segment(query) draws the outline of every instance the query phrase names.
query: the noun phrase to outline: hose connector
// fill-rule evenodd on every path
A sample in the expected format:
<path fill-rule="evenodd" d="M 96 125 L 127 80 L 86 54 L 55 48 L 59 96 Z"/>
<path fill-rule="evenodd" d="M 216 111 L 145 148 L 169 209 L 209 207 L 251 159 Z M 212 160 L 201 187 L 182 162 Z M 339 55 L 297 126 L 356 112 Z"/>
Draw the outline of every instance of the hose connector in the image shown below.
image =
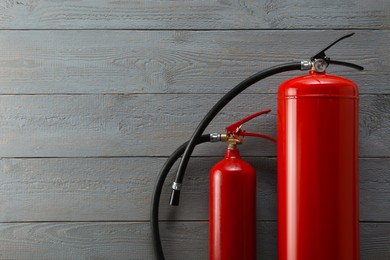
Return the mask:
<path fill-rule="evenodd" d="M 302 60 L 301 63 L 301 71 L 311 70 L 312 68 L 312 62 L 309 60 Z"/>
<path fill-rule="evenodd" d="M 213 133 L 211 134 L 210 135 L 210 142 L 226 142 L 229 138 L 229 136 L 227 134 Z"/>

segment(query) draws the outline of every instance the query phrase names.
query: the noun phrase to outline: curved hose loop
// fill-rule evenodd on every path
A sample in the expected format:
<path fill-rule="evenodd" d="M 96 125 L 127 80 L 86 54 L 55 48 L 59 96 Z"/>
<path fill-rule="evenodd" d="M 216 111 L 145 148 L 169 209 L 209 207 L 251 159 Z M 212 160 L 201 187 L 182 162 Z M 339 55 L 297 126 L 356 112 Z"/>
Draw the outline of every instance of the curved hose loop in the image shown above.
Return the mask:
<path fill-rule="evenodd" d="M 152 198 L 151 219 L 152 236 L 155 255 L 158 260 L 165 260 L 163 252 L 159 230 L 159 219 L 158 215 L 159 211 L 159 205 L 162 188 L 169 171 L 180 156 L 184 154 L 179 166 L 175 181 L 176 184 L 181 184 L 184 176 L 184 172 L 187 166 L 190 157 L 196 145 L 202 143 L 211 141 L 210 135 L 201 135 L 211 121 L 218 113 L 225 106 L 237 95 L 250 86 L 263 79 L 276 74 L 288 71 L 297 70 L 301 70 L 301 62 L 294 62 L 279 65 L 266 69 L 255 74 L 241 82 L 221 98 L 207 114 L 197 127 L 190 140 L 183 144 L 172 153 L 160 171 L 157 182 L 155 186 Z M 173 190 L 170 203 L 172 205 L 178 205 L 179 200 L 180 190 Z"/>
<path fill-rule="evenodd" d="M 246 89 L 250 86 L 257 82 L 270 76 L 284 72 L 295 70 L 301 70 L 301 62 L 293 62 L 279 65 L 263 70 L 251 76 L 240 83 L 223 96 L 212 108 L 206 115 L 200 123 L 194 132 L 186 147 L 182 158 L 179 165 L 175 180 L 175 184 L 181 184 L 183 179 L 186 168 L 188 164 L 189 159 L 195 147 L 197 141 L 200 137 L 206 128 L 212 120 L 233 98 Z M 171 195 L 170 204 L 176 206 L 179 204 L 180 190 L 173 189 Z"/>

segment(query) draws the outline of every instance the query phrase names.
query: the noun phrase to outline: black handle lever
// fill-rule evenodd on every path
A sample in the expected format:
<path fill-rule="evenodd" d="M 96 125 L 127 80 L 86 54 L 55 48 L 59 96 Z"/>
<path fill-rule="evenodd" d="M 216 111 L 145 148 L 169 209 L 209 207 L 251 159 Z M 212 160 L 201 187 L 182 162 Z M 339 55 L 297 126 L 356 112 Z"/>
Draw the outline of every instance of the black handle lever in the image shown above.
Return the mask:
<path fill-rule="evenodd" d="M 354 33 L 351 33 L 341 37 L 333 42 L 324 49 L 319 52 L 315 55 L 311 57 L 311 61 L 315 61 L 317 59 L 321 59 L 325 60 L 327 64 L 332 64 L 350 67 L 359 70 L 363 70 L 365 69 L 361 66 L 347 62 L 331 60 L 330 58 L 326 56 L 325 51 L 326 51 L 337 43 L 341 41 L 354 35 Z"/>
<path fill-rule="evenodd" d="M 350 37 L 354 35 L 356 33 L 350 33 L 336 40 L 325 48 L 325 49 L 322 50 L 315 55 L 311 57 L 311 60 L 318 59 L 325 59 L 326 57 L 325 51 L 326 51 L 340 41 Z"/>
<path fill-rule="evenodd" d="M 338 61 L 332 60 L 328 59 L 330 60 L 327 60 L 328 64 L 331 64 L 344 66 L 349 67 L 362 71 L 364 70 L 364 66 L 363 68 L 362 66 L 347 62 L 342 61 Z"/>

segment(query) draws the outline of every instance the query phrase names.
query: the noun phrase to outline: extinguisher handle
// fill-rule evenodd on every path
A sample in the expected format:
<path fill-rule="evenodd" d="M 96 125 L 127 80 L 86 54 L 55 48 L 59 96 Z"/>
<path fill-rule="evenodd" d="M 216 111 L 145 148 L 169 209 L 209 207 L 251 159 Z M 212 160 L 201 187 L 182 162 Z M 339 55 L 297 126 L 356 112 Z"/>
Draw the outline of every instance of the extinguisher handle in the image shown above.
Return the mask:
<path fill-rule="evenodd" d="M 350 67 L 361 71 L 365 68 L 359 65 L 347 62 L 342 61 L 338 61 L 329 59 L 327 62 L 330 64 L 338 65 L 343 66 Z"/>
<path fill-rule="evenodd" d="M 226 133 L 230 134 L 234 134 L 238 132 L 243 124 L 249 121 L 254 118 L 259 116 L 263 114 L 266 114 L 272 111 L 269 109 L 266 110 L 260 111 L 255 113 L 240 120 L 230 125 L 225 128 L 226 129 Z"/>
<path fill-rule="evenodd" d="M 249 132 L 241 131 L 242 132 L 237 134 L 237 135 L 245 137 L 244 136 L 258 137 L 266 139 L 271 141 L 276 142 L 276 139 L 270 136 L 258 133 L 253 133 Z"/>
<path fill-rule="evenodd" d="M 322 58 L 326 57 L 325 51 L 326 51 L 336 44 L 337 43 L 341 41 L 354 35 L 356 33 L 351 33 L 346 35 L 345 35 L 339 38 L 333 42 L 325 48 L 322 50 L 318 52 L 318 53 L 311 57 L 311 60 L 318 59 L 318 58 Z"/>
<path fill-rule="evenodd" d="M 260 111 L 246 117 L 226 127 L 226 133 L 233 136 L 237 139 L 242 142 L 244 138 L 240 139 L 238 138 L 239 136 L 243 137 L 248 136 L 264 138 L 270 140 L 274 142 L 277 140 L 273 138 L 264 134 L 247 132 L 241 129 L 241 126 L 252 119 L 261 115 L 271 112 L 271 111 L 272 110 L 268 109 L 266 110 Z"/>

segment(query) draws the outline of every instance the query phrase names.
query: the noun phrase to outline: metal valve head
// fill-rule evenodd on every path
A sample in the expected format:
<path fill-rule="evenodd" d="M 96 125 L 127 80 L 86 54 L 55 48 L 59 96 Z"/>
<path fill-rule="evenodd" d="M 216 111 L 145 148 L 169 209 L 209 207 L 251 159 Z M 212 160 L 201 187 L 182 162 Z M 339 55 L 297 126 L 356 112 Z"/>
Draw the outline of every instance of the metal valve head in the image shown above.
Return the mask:
<path fill-rule="evenodd" d="M 265 110 L 257 112 L 238 121 L 226 127 L 226 133 L 237 139 L 240 143 L 242 142 L 244 137 L 247 136 L 258 137 L 263 138 L 276 142 L 276 139 L 266 135 L 258 133 L 252 133 L 242 130 L 242 125 L 247 122 L 254 118 L 267 113 L 271 112 L 270 108 L 269 110 Z M 243 137 L 241 138 L 238 137 Z"/>
<path fill-rule="evenodd" d="M 326 51 L 340 41 L 350 37 L 354 35 L 354 33 L 350 33 L 336 40 L 315 55 L 310 58 L 311 68 L 313 70 L 320 73 L 325 72 L 326 69 L 329 64 L 333 64 L 338 65 L 350 67 L 359 70 L 364 70 L 364 68 L 363 67 L 352 63 L 341 61 L 332 60 L 325 54 L 325 50 Z M 301 68 L 306 68 L 308 67 L 307 63 L 306 66 Z M 302 62 L 302 66 L 304 65 Z"/>

